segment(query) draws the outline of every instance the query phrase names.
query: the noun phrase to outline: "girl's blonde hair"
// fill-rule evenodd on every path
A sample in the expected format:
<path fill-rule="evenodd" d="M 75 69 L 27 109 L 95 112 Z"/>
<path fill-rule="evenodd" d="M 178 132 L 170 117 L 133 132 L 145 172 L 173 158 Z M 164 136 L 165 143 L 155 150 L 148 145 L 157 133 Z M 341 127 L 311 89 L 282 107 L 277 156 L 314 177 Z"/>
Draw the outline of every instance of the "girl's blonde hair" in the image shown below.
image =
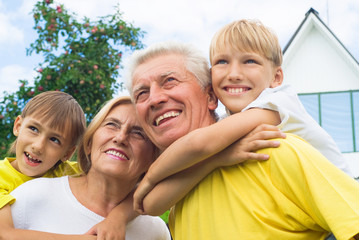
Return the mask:
<path fill-rule="evenodd" d="M 249 52 L 253 52 L 258 54 L 264 57 L 272 62 L 276 66 L 281 66 L 282 62 L 282 51 L 276 34 L 267 27 L 263 25 L 260 21 L 256 20 L 240 20 L 232 22 L 226 25 L 217 32 L 212 39 L 210 46 L 210 61 L 213 66 L 213 58 L 216 53 L 229 46 L 232 50 L 236 51 Z"/>

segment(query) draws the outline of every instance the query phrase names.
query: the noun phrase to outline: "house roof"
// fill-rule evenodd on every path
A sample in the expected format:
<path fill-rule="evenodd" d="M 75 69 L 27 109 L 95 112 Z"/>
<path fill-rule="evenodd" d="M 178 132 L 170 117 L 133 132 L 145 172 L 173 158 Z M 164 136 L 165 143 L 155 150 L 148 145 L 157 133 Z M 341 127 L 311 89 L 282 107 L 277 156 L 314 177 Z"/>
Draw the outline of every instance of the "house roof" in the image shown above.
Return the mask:
<path fill-rule="evenodd" d="M 283 50 L 283 62 L 282 66 L 284 71 L 285 82 L 295 87 L 298 93 L 322 92 L 339 91 L 355 90 L 359 89 L 359 63 L 323 21 L 321 20 L 317 11 L 312 8 L 305 14 L 305 17 Z"/>
<path fill-rule="evenodd" d="M 319 16 L 319 14 L 315 9 L 311 8 L 310 9 L 305 15 L 304 19 L 299 26 L 296 31 L 287 44 L 284 48 L 283 50 L 283 54 L 285 54 L 287 50 L 291 45 L 295 38 L 296 39 L 301 34 L 304 32 L 303 27 L 304 24 L 311 20 L 310 16 L 311 17 L 313 17 L 320 22 L 320 25 L 316 24 L 316 27 L 324 28 L 326 28 L 321 30 L 324 30 L 323 33 L 327 34 L 334 38 L 337 43 L 341 45 L 341 46 L 347 53 L 352 59 L 352 60 L 356 62 L 356 64 L 359 64 L 359 63 L 343 44 L 329 28 L 321 19 Z"/>

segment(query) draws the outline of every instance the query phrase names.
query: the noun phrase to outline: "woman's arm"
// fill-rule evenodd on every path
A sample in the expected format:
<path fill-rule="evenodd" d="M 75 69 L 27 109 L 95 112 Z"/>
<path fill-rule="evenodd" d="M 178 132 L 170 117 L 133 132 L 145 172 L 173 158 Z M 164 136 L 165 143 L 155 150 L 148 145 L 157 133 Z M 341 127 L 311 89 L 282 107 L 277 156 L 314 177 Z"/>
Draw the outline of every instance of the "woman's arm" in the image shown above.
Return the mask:
<path fill-rule="evenodd" d="M 216 168 L 220 166 L 228 166 L 248 160 L 265 160 L 269 158 L 267 155 L 255 153 L 256 150 L 266 148 L 279 146 L 279 141 L 269 141 L 265 139 L 280 138 L 284 138 L 285 136 L 277 127 L 265 125 L 261 125 L 254 130 L 244 138 L 230 146 L 230 147 L 214 156 L 183 171 L 169 177 L 157 184 L 146 196 L 142 202 L 140 197 L 137 196 L 137 189 L 134 195 L 134 208 L 141 213 L 152 215 L 160 215 L 171 207 L 182 198 L 207 175 Z"/>
<path fill-rule="evenodd" d="M 167 177 L 185 169 L 221 151 L 233 143 L 247 134 L 261 124 L 279 125 L 280 119 L 278 112 L 262 109 L 250 109 L 244 112 L 237 113 L 207 127 L 194 130 L 176 141 L 167 148 L 154 162 L 141 182 L 136 192 L 138 198 L 142 198 L 160 181 Z"/>
<path fill-rule="evenodd" d="M 84 235 L 70 235 L 56 234 L 44 232 L 30 230 L 16 229 L 14 227 L 11 213 L 11 209 L 10 205 L 5 205 L 0 211 L 0 240 L 96 240 L 96 236 Z"/>

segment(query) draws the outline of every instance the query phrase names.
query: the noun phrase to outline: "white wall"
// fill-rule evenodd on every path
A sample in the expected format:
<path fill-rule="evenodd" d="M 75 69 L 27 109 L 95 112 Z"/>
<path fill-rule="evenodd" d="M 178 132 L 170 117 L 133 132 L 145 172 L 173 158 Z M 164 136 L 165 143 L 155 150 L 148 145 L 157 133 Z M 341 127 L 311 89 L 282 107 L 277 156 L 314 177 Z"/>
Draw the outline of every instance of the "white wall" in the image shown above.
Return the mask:
<path fill-rule="evenodd" d="M 292 54 L 295 54 L 295 57 L 290 57 L 286 58 L 283 64 L 284 76 L 284 83 L 287 83 L 293 86 L 297 92 L 304 93 L 338 91 L 344 91 L 348 90 L 359 89 L 359 74 L 353 64 L 343 52 L 339 50 L 337 46 L 333 46 L 333 43 L 312 26 L 312 28 L 303 40 L 297 43 L 296 48 Z"/>
<path fill-rule="evenodd" d="M 345 153 L 344 156 L 348 161 L 350 167 L 355 178 L 358 178 L 359 176 L 359 153 Z"/>

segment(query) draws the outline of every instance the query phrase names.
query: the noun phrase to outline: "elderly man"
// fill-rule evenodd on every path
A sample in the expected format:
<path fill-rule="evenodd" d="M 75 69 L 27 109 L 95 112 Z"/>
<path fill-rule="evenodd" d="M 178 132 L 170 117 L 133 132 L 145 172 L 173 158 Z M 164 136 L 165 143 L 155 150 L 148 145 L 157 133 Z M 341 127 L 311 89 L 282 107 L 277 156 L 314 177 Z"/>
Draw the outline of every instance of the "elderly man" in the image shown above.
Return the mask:
<path fill-rule="evenodd" d="M 280 140 L 282 145 L 278 148 L 265 149 L 260 152 L 270 154 L 270 160 L 263 162 L 258 162 L 217 168 L 201 180 L 212 168 L 206 162 L 196 165 L 165 180 L 155 187 L 145 200 L 161 205 L 165 201 L 172 202 L 166 198 L 171 190 L 178 191 L 185 189 L 184 197 L 175 204 L 170 221 L 170 229 L 175 240 L 202 239 L 325 239 L 331 231 L 339 239 L 359 239 L 359 184 L 331 164 L 317 151 L 301 139 L 293 135 L 288 134 L 286 139 Z M 130 64 L 129 89 L 134 101 L 139 120 L 148 136 L 162 151 L 179 138 L 194 130 L 214 123 L 217 100 L 211 90 L 208 63 L 195 49 L 183 44 L 163 43 L 138 52 L 133 55 Z M 190 190 L 195 184 L 187 181 L 200 181 L 200 183 Z M 180 182 L 187 187 L 175 189 Z"/>

